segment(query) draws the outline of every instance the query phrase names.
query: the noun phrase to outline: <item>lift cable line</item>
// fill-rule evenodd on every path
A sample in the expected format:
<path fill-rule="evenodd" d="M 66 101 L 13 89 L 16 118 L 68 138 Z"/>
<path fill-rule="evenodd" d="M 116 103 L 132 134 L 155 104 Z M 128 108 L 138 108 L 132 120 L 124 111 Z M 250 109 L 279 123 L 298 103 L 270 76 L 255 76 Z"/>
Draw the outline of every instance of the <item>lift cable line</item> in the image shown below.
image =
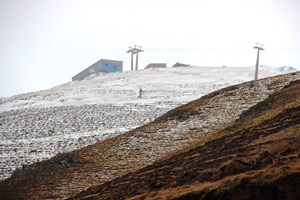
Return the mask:
<path fill-rule="evenodd" d="M 249 48 L 243 47 L 237 47 L 233 48 L 145 48 L 147 51 L 152 52 L 170 52 L 168 53 L 177 52 L 187 53 L 200 52 L 224 52 L 241 51 L 249 51 Z"/>
<path fill-rule="evenodd" d="M 256 64 L 255 75 L 254 80 L 257 80 L 258 79 L 258 75 L 259 61 L 259 56 L 260 50 L 264 50 L 263 45 L 264 44 L 256 43 L 256 46 L 253 48 L 257 49 L 257 57 Z"/>
<path fill-rule="evenodd" d="M 300 48 L 268 48 L 268 51 L 272 51 L 275 52 L 273 51 L 278 52 L 300 52 Z"/>
<path fill-rule="evenodd" d="M 132 72 L 134 68 L 133 67 L 133 57 L 135 53 L 136 55 L 136 61 L 135 70 L 138 70 L 138 56 L 139 52 L 144 52 L 142 49 L 142 47 L 137 45 L 134 45 L 134 47 L 129 47 L 129 51 L 128 49 L 127 53 L 131 53 L 131 70 Z"/>

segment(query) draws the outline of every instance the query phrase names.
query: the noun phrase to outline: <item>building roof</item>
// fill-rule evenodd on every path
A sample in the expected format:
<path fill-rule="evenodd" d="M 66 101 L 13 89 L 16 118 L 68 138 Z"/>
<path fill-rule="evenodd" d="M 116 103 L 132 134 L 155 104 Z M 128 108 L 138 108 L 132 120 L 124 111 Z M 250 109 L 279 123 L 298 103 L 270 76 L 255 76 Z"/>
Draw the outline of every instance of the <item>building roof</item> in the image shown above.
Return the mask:
<path fill-rule="evenodd" d="M 166 63 L 152 63 L 148 64 L 145 68 L 145 69 L 154 68 L 166 68 Z"/>
<path fill-rule="evenodd" d="M 189 67 L 190 65 L 189 64 L 185 64 L 177 62 L 178 63 L 176 63 L 171 67 Z"/>
<path fill-rule="evenodd" d="M 85 69 L 74 76 L 72 78 L 73 82 L 75 80 L 81 80 L 93 73 L 102 72 L 104 71 L 108 73 L 109 72 L 122 71 L 123 69 L 123 61 L 114 60 L 104 59 L 100 59 L 100 60 L 91 65 Z M 109 67 L 108 64 L 113 64 L 111 65 L 115 66 L 112 71 L 110 68 L 110 65 Z"/>

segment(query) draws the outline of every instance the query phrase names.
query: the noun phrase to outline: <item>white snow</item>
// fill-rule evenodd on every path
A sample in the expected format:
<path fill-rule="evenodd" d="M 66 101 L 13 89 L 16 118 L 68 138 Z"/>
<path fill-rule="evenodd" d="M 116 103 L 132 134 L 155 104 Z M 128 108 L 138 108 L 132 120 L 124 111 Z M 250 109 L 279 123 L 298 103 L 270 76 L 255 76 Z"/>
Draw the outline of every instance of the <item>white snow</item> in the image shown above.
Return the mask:
<path fill-rule="evenodd" d="M 238 68 L 224 67 L 181 67 L 177 68 L 151 69 L 129 72 L 95 75 L 81 81 L 70 82 L 47 90 L 17 95 L 10 98 L 0 98 L 0 180 L 8 178 L 16 168 L 49 158 L 59 153 L 73 150 L 122 133 L 147 123 L 171 109 L 177 106 L 198 98 L 215 90 L 228 86 L 251 80 L 254 76 L 254 67 L 242 67 Z M 259 73 L 259 78 L 282 74 L 294 70 L 268 67 L 261 67 Z M 138 98 L 138 92 L 141 87 L 143 91 L 142 98 Z"/>
<path fill-rule="evenodd" d="M 91 104 L 140 103 L 154 103 L 164 101 L 180 102 L 192 100 L 217 89 L 230 85 L 252 80 L 254 76 L 254 67 L 180 67 L 178 68 L 167 68 L 142 70 L 133 72 L 127 72 L 106 74 L 102 74 L 98 76 L 92 76 L 82 81 L 76 81 L 61 85 L 48 90 L 29 93 L 14 96 L 8 99 L 3 99 L 0 105 L 0 112 L 13 110 L 17 109 L 50 107 Z M 261 67 L 259 73 L 260 78 L 289 72 L 294 68 L 281 68 Z M 140 87 L 144 91 L 142 99 L 137 98 Z"/>
<path fill-rule="evenodd" d="M 283 67 L 279 67 L 278 70 L 282 72 L 287 72 L 298 71 L 294 68 L 289 66 L 281 66 Z"/>

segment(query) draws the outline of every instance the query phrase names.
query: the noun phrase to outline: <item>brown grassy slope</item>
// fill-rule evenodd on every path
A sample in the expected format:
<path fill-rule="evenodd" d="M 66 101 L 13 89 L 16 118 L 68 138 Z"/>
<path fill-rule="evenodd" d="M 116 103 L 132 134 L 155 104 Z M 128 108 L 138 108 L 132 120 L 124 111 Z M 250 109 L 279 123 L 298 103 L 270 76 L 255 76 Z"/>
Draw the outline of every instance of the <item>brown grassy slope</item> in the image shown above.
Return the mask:
<path fill-rule="evenodd" d="M 284 75 L 241 84 L 217 91 L 181 107 L 167 113 L 153 122 L 129 132 L 121 135 L 72 152 L 59 155 L 49 160 L 25 167 L 21 170 L 16 171 L 11 178 L 0 183 L 0 199 L 60 199 L 72 196 L 81 191 L 94 185 L 98 185 L 124 175 L 130 172 L 134 172 L 160 159 L 192 145 L 205 136 L 215 138 L 209 134 L 228 126 L 228 124 L 233 122 L 242 112 L 247 110 L 252 106 L 265 99 L 271 94 L 279 90 L 293 80 L 300 79 L 300 73 L 294 73 L 292 74 Z M 152 187 L 158 187 L 153 183 Z M 209 176 L 210 172 L 206 175 Z"/>
<path fill-rule="evenodd" d="M 266 101 L 261 102 L 242 114 L 238 120 L 231 126 L 222 131 L 216 133 L 217 138 L 206 140 L 204 145 L 199 145 L 187 151 L 175 155 L 168 159 L 159 161 L 137 171 L 82 192 L 71 199 L 123 199 L 127 198 L 136 199 L 175 199 L 179 200 L 196 199 L 260 199 L 265 200 L 272 199 L 300 199 L 300 81 L 295 81 L 281 91 L 277 92 L 269 97 Z M 200 139 L 199 143 L 204 143 Z"/>

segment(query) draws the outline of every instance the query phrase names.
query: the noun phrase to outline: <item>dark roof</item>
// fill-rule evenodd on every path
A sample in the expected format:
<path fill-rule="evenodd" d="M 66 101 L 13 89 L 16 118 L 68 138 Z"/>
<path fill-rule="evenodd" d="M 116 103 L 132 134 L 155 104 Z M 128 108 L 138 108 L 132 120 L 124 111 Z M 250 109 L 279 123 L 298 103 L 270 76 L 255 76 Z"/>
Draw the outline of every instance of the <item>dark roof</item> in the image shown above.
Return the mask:
<path fill-rule="evenodd" d="M 177 62 L 178 63 L 176 63 L 171 67 L 189 67 L 190 65 L 189 64 L 185 64 Z"/>
<path fill-rule="evenodd" d="M 154 68 L 166 68 L 166 63 L 152 63 L 148 64 L 145 68 L 145 69 Z"/>

